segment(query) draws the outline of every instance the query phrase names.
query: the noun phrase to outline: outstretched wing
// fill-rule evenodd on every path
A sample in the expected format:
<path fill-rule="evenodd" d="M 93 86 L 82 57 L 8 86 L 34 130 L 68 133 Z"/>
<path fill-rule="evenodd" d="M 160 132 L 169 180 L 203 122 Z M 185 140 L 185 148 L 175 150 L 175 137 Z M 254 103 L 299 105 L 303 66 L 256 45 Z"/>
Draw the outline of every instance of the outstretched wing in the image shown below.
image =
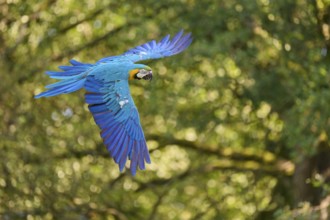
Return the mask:
<path fill-rule="evenodd" d="M 124 169 L 127 159 L 131 160 L 130 167 L 132 175 L 136 174 L 137 167 L 144 171 L 145 167 L 145 162 L 150 163 L 150 158 L 140 121 L 137 109 L 130 94 L 128 80 L 106 81 L 99 79 L 94 75 L 88 75 L 85 85 L 87 92 L 85 96 L 86 101 L 89 105 L 89 109 L 92 113 L 95 121 L 101 129 L 101 136 L 107 148 L 114 160 L 119 166 L 120 172 Z"/>
<path fill-rule="evenodd" d="M 179 53 L 186 49 L 190 45 L 192 41 L 191 33 L 183 35 L 183 30 L 179 31 L 171 40 L 169 35 L 165 36 L 161 41 L 157 42 L 154 40 L 151 41 L 131 49 L 119 56 L 106 57 L 99 60 L 98 63 L 111 61 L 115 59 L 122 59 L 134 62 L 151 59 L 158 59 L 164 57 L 171 56 Z"/>

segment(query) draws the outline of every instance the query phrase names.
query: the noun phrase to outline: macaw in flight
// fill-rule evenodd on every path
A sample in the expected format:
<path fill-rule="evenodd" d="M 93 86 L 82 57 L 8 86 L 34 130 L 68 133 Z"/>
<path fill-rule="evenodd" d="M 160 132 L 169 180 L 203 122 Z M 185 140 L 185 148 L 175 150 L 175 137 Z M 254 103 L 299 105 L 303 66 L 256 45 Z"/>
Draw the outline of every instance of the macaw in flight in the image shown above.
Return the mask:
<path fill-rule="evenodd" d="M 122 54 L 117 56 L 111 56 L 100 59 L 94 64 L 81 63 L 75 60 L 70 60 L 71 66 L 58 66 L 63 71 L 47 71 L 46 73 L 52 78 L 62 80 L 46 86 L 48 90 L 35 96 L 37 98 L 55 96 L 60 94 L 71 93 L 84 87 L 86 91 L 85 100 L 93 116 L 96 123 L 100 128 L 103 141 L 114 160 L 119 166 L 120 171 L 122 172 L 128 158 L 130 161 L 130 169 L 133 176 L 136 174 L 137 167 L 144 171 L 146 162 L 151 163 L 143 131 L 141 126 L 138 112 L 130 93 L 128 81 L 135 79 L 151 80 L 153 75 L 150 66 L 134 63 L 141 60 L 156 59 L 174 55 L 179 53 L 186 49 L 192 42 L 192 38 L 190 33 L 183 35 L 183 29 L 170 40 L 170 35 L 165 36 L 161 41 L 157 42 L 154 40 L 133 48 Z"/>

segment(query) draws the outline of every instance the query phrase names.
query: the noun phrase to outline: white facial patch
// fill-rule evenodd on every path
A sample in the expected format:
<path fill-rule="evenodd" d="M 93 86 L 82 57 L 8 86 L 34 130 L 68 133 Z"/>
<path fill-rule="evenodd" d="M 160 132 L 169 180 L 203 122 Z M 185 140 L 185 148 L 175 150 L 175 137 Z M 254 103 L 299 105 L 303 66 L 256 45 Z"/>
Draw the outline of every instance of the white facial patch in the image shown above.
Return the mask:
<path fill-rule="evenodd" d="M 143 69 L 144 70 L 140 70 L 140 72 L 138 72 L 136 76 L 141 79 L 145 76 L 148 75 L 148 71 L 147 71 Z"/>

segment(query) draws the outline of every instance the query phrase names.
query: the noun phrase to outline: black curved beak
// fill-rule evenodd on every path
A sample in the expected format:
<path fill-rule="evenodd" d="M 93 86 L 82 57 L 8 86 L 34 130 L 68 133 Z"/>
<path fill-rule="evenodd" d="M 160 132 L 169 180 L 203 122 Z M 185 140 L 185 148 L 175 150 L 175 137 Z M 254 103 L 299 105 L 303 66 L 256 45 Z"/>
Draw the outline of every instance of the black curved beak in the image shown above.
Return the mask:
<path fill-rule="evenodd" d="M 151 81 L 153 77 L 152 71 L 149 71 L 147 75 L 143 76 L 142 79 Z"/>

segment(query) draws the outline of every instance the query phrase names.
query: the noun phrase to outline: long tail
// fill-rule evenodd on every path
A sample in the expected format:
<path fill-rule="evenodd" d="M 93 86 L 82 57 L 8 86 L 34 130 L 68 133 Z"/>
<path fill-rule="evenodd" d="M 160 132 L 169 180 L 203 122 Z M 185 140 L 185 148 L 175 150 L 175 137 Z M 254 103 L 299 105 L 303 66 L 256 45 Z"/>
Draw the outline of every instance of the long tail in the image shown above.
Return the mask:
<path fill-rule="evenodd" d="M 78 90 L 84 86 L 88 72 L 89 69 L 93 66 L 95 65 L 91 64 L 87 64 L 79 62 L 74 60 L 70 60 L 71 65 L 73 66 L 59 66 L 60 69 L 64 71 L 60 72 L 54 71 L 47 71 L 46 74 L 47 74 L 52 78 L 61 80 L 61 81 L 48 85 L 44 88 L 47 88 L 48 90 L 37 95 L 34 97 L 37 98 L 55 96 L 61 94 L 70 93 Z"/>

